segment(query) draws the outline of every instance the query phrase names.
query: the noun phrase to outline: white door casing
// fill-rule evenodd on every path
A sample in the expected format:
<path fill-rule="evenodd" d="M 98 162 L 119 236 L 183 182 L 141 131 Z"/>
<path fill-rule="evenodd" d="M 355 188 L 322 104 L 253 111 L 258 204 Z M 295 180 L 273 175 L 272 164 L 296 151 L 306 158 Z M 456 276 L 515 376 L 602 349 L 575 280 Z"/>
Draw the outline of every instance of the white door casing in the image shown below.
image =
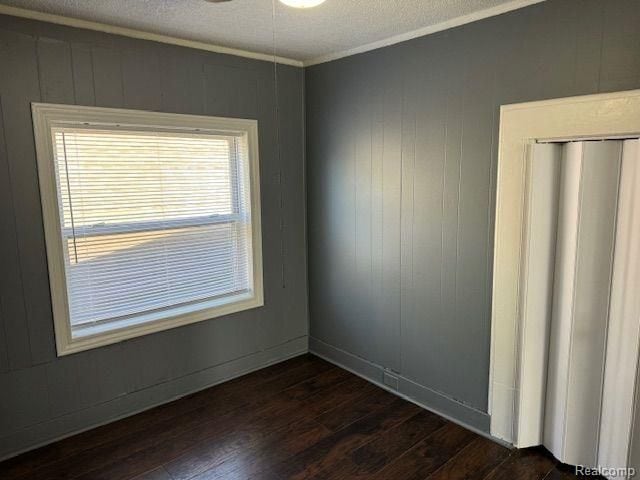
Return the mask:
<path fill-rule="evenodd" d="M 489 412 L 491 416 L 491 434 L 518 447 L 541 444 L 542 424 L 540 413 L 544 410 L 544 389 L 547 355 L 540 341 L 548 335 L 547 319 L 539 315 L 525 315 L 532 311 L 544 311 L 549 306 L 539 303 L 549 301 L 537 288 L 549 288 L 542 282 L 536 282 L 529 265 L 537 265 L 530 239 L 531 227 L 527 213 L 527 206 L 530 199 L 527 188 L 530 172 L 527 166 L 528 154 L 536 140 L 576 140 L 587 138 L 638 137 L 640 133 L 640 90 L 602 94 L 503 106 L 501 112 L 496 215 L 492 316 L 491 364 L 489 395 Z"/>

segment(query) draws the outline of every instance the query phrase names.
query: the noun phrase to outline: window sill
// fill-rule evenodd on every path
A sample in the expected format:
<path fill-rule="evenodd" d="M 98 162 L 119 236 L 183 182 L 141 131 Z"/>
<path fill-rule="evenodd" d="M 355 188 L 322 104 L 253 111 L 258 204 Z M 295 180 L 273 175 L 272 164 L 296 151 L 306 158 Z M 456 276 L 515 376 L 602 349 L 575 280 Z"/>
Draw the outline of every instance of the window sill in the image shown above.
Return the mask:
<path fill-rule="evenodd" d="M 67 336 L 56 335 L 58 356 L 62 356 L 79 352 L 166 330 L 263 306 L 264 302 L 262 297 L 253 292 L 247 292 L 231 296 L 199 303 L 192 305 L 177 307 L 159 312 L 145 314 L 113 322 L 85 327 Z"/>

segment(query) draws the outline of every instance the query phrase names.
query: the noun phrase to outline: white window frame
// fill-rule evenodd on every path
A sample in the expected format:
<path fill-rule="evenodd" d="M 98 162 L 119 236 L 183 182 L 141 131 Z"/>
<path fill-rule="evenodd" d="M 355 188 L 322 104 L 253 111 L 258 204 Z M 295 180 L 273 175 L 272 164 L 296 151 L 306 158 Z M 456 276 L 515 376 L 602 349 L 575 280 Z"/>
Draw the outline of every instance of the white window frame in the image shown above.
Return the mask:
<path fill-rule="evenodd" d="M 124 340 L 254 308 L 264 306 L 261 226 L 260 185 L 258 143 L 258 125 L 257 120 L 175 114 L 108 108 L 32 103 L 32 110 L 40 189 L 57 351 L 60 356 L 119 342 Z M 248 151 L 251 221 L 251 226 L 252 290 L 227 298 L 223 298 L 176 307 L 167 311 L 137 316 L 129 324 L 116 329 L 109 328 L 109 324 L 86 335 L 73 337 L 71 329 L 60 215 L 59 211 L 53 146 L 52 129 L 58 127 L 76 127 L 86 125 L 142 128 L 162 131 L 207 133 L 225 135 L 240 135 L 246 138 Z"/>

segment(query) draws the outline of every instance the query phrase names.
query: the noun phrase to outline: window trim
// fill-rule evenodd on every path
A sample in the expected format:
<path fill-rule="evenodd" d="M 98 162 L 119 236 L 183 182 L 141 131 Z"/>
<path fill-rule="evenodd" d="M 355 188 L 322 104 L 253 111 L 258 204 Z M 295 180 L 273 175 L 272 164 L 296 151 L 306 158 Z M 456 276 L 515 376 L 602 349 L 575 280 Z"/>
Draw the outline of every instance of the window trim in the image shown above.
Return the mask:
<path fill-rule="evenodd" d="M 164 113 L 135 110 L 38 103 L 31 103 L 32 111 L 40 192 L 43 218 L 57 354 L 62 356 L 185 325 L 259 307 L 264 306 L 260 190 L 260 181 L 257 120 Z M 207 305 L 203 310 L 188 306 L 177 306 L 164 318 L 144 322 L 73 338 L 71 330 L 63 248 L 53 150 L 52 127 L 89 126 L 101 127 L 145 128 L 175 132 L 191 132 L 246 136 L 248 151 L 251 221 L 251 239 L 253 291 L 233 295 L 234 301 L 219 299 L 196 303 L 200 306 Z"/>

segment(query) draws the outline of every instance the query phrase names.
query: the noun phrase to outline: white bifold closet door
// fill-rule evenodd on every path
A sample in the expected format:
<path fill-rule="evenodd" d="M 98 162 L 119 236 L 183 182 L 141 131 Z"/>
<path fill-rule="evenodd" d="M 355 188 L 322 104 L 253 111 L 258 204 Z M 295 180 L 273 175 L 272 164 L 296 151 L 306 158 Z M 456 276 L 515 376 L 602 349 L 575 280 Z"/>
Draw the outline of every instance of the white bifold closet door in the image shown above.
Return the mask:
<path fill-rule="evenodd" d="M 571 142 L 554 148 L 562 148 L 558 198 L 557 233 L 551 307 L 545 408 L 543 423 L 543 444 L 562 462 L 574 465 L 609 467 L 625 467 L 629 465 L 632 448 L 640 315 L 640 149 L 638 140 Z"/>

